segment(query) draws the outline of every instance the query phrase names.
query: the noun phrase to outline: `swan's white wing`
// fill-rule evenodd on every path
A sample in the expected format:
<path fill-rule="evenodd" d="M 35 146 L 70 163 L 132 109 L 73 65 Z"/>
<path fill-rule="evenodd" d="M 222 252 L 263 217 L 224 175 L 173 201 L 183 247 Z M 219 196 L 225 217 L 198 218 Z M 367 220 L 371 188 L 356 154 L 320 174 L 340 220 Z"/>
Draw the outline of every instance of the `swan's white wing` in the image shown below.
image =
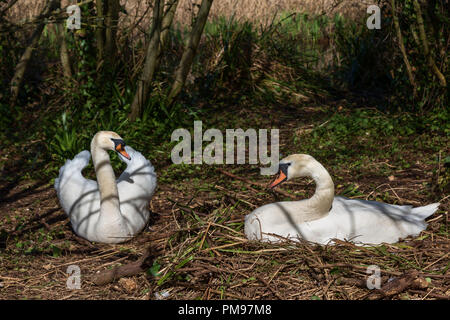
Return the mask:
<path fill-rule="evenodd" d="M 82 170 L 87 166 L 90 160 L 90 153 L 87 151 L 82 151 L 71 160 L 67 160 L 65 164 L 60 170 L 59 176 L 55 181 L 55 187 L 61 205 L 70 218 L 73 229 L 79 235 L 91 241 L 103 241 L 101 237 L 104 230 L 98 230 L 97 225 L 100 214 L 100 196 L 97 182 L 92 180 L 85 179 L 82 174 Z M 138 152 L 129 147 L 125 148 L 131 158 L 130 161 L 121 156 L 121 160 L 127 163 L 127 167 L 117 181 L 120 203 L 120 210 L 123 218 L 127 221 L 128 233 L 133 235 L 142 230 L 148 221 L 149 215 L 148 207 L 149 201 L 155 190 L 156 186 L 156 175 L 153 167 L 150 162 Z"/>
<path fill-rule="evenodd" d="M 127 219 L 130 226 L 134 229 L 142 228 L 148 220 L 149 214 L 148 208 L 149 202 L 156 189 L 157 182 L 157 178 L 155 170 L 148 159 L 147 159 L 139 152 L 126 145 L 125 149 L 130 156 L 131 160 L 129 160 L 119 154 L 121 160 L 127 163 L 127 167 L 117 180 L 120 202 L 120 207 L 122 215 Z"/>
<path fill-rule="evenodd" d="M 311 216 L 310 207 L 301 205 L 305 201 L 298 201 L 294 202 L 290 201 L 284 201 L 265 205 L 256 209 L 250 214 L 245 217 L 245 226 L 244 231 L 248 239 L 256 239 L 276 242 L 286 238 L 296 239 L 300 237 L 309 241 L 315 241 L 310 237 L 311 231 L 307 228 L 301 231 L 302 222 L 303 224 L 305 218 Z M 283 238 L 277 237 L 277 235 L 282 237 Z"/>
<path fill-rule="evenodd" d="M 409 205 L 393 205 L 374 201 L 358 200 L 354 200 L 341 197 L 335 197 L 332 209 L 329 215 L 329 223 L 334 225 L 339 231 L 335 238 L 351 240 L 362 243 L 371 244 L 378 244 L 384 242 L 393 243 L 410 235 L 414 236 L 419 234 L 422 230 L 426 229 L 427 225 L 423 219 L 434 212 L 439 204 L 433 204 L 425 207 L 413 208 Z"/>
<path fill-rule="evenodd" d="M 438 208 L 438 203 L 416 208 L 408 205 L 401 206 L 372 201 L 347 199 L 342 197 L 335 197 L 333 203 L 331 211 L 327 216 L 308 222 L 298 221 L 299 213 L 304 213 L 309 207 L 299 208 L 301 202 L 281 202 L 269 204 L 257 209 L 245 217 L 245 232 L 248 238 L 266 241 L 280 241 L 275 235 L 294 239 L 298 237 L 316 243 L 327 244 L 333 239 L 348 240 L 360 244 L 379 244 L 383 242 L 393 243 L 410 235 L 417 235 L 426 228 L 425 218 L 431 215 Z"/>
<path fill-rule="evenodd" d="M 130 156 L 131 160 L 127 159 L 120 154 L 119 153 L 120 158 L 123 162 L 127 163 L 127 167 L 117 180 L 117 183 L 127 187 L 136 188 L 132 191 L 138 191 L 138 187 L 143 190 L 138 193 L 146 194 L 149 200 L 153 194 L 156 187 L 156 173 L 154 168 L 149 160 L 144 157 L 141 153 L 135 150 L 129 146 L 125 146 L 125 149 Z"/>
<path fill-rule="evenodd" d="M 59 175 L 55 180 L 55 184 L 54 185 L 61 205 L 65 212 L 70 216 L 76 207 L 86 199 L 92 197 L 93 193 L 98 192 L 97 182 L 84 178 L 81 171 L 87 166 L 90 160 L 90 151 L 84 150 L 78 154 L 71 160 L 67 160 L 64 166 L 60 168 Z"/>

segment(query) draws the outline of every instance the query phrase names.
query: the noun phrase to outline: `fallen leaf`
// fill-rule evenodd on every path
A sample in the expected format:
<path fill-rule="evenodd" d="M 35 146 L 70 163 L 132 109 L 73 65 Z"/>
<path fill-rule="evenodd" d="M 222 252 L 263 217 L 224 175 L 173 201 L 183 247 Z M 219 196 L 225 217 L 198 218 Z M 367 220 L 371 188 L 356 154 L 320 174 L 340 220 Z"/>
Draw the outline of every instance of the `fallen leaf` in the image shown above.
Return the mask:
<path fill-rule="evenodd" d="M 130 294 L 134 292 L 137 288 L 137 284 L 136 283 L 133 279 L 121 278 L 118 282 L 126 292 Z"/>

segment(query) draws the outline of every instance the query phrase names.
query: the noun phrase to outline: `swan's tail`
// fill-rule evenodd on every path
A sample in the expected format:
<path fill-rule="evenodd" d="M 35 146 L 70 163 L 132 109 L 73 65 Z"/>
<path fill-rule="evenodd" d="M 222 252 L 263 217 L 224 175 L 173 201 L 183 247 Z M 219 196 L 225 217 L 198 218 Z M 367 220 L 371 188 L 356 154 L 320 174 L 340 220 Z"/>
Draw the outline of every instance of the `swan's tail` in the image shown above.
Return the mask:
<path fill-rule="evenodd" d="M 90 158 L 90 151 L 84 150 L 76 155 L 72 160 L 68 159 L 64 165 L 60 168 L 59 172 L 59 176 L 55 180 L 54 186 L 56 190 L 59 190 L 61 181 L 65 176 L 68 177 L 75 173 L 79 173 L 89 164 Z"/>
<path fill-rule="evenodd" d="M 418 207 L 412 209 L 411 213 L 417 221 L 418 220 L 424 220 L 428 217 L 432 215 L 438 208 L 440 204 L 441 203 L 435 203 L 424 206 Z"/>

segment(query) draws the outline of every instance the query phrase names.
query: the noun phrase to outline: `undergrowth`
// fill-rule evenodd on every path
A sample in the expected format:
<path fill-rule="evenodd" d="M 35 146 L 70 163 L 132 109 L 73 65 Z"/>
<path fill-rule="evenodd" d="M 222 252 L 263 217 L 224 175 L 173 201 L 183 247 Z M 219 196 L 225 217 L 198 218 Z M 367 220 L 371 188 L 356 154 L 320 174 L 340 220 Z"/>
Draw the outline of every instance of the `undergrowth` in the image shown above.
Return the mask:
<path fill-rule="evenodd" d="M 423 102 L 419 105 L 410 99 L 409 89 L 400 78 L 391 76 L 394 66 L 385 63 L 392 54 L 392 43 L 386 39 L 392 29 L 368 30 L 361 21 L 349 21 L 338 14 L 333 17 L 284 12 L 263 28 L 255 22 L 237 20 L 234 16 L 213 18 L 207 23 L 202 41 L 187 86 L 179 102 L 172 109 L 166 106 L 165 99 L 170 79 L 166 79 L 184 43 L 187 30 L 179 25 L 171 32 L 170 47 L 174 54 L 163 57 L 162 73 L 158 77 L 142 117 L 134 122 L 128 120 L 136 79 L 133 70 L 139 66 L 129 65 L 120 58 L 115 68 L 98 73 L 95 46 L 95 30 L 88 27 L 77 33 L 67 32 L 68 47 L 73 62 L 73 80 L 64 80 L 58 67 L 59 47 L 56 35 L 48 27 L 43 34 L 35 59 L 54 66 L 45 71 L 35 86 L 26 85 L 12 116 L 0 116 L 1 137 L 7 146 L 38 140 L 45 142 L 29 148 L 21 148 L 35 168 L 37 162 L 43 170 L 34 171 L 36 176 L 55 177 L 58 169 L 66 159 L 71 158 L 83 149 L 89 149 L 90 138 L 99 130 L 117 131 L 130 145 L 135 146 L 150 158 L 168 159 L 171 132 L 178 127 L 192 127 L 192 120 L 201 120 L 205 123 L 226 123 L 233 126 L 231 119 L 239 120 L 239 116 L 227 114 L 229 106 L 241 106 L 257 113 L 259 106 L 289 105 L 300 109 L 309 104 L 343 98 L 350 92 L 361 95 L 372 109 L 345 107 L 346 111 L 327 116 L 327 124 L 313 130 L 307 141 L 313 151 L 334 153 L 337 159 L 351 157 L 355 150 L 368 157 L 381 152 L 394 156 L 399 148 L 378 148 L 375 143 L 394 141 L 399 137 L 438 137 L 429 147 L 436 152 L 449 134 L 449 113 L 443 105 L 446 96 L 440 96 L 439 104 L 427 111 Z M 2 73 L 8 78 L 19 55 L 19 50 L 8 51 L 8 44 L 2 33 L 0 49 L 2 60 Z M 3 114 L 11 112 L 6 93 L 0 97 L 0 108 Z M 254 119 L 241 119 L 263 125 L 265 115 L 255 115 Z M 34 65 L 29 72 L 43 72 L 42 68 Z M 139 54 L 143 54 L 142 44 L 137 43 L 135 48 Z M 3 80 L 1 87 L 7 92 L 7 81 Z M 394 73 L 405 76 L 404 71 L 399 68 Z M 391 22 L 389 16 L 384 22 L 387 27 Z M 124 54 L 130 50 L 129 44 L 124 50 Z M 39 97 L 37 105 L 30 104 Z M 112 161 L 116 168 L 121 164 Z M 31 120 L 26 116 L 33 112 Z"/>

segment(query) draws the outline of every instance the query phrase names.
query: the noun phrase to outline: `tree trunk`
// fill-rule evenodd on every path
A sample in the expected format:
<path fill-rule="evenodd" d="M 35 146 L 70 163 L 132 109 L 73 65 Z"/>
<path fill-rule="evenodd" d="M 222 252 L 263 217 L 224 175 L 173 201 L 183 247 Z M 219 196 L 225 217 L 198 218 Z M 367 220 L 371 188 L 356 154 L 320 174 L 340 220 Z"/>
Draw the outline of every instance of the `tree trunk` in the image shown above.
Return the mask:
<path fill-rule="evenodd" d="M 138 80 L 138 87 L 132 102 L 129 117 L 130 121 L 135 121 L 142 113 L 144 104 L 147 102 L 149 95 L 149 89 L 161 55 L 160 39 L 161 33 L 162 14 L 164 5 L 164 0 L 155 0 L 155 5 L 153 9 L 153 20 L 149 43 L 147 49 L 144 67 L 140 77 Z"/>
<path fill-rule="evenodd" d="M 42 11 L 39 16 L 34 19 L 34 21 L 37 25 L 35 30 L 30 38 L 28 46 L 25 50 L 18 63 L 16 67 L 15 73 L 10 83 L 11 96 L 10 99 L 10 105 L 12 106 L 16 103 L 27 66 L 32 56 L 33 50 L 37 45 L 41 34 L 45 26 L 45 21 L 51 14 L 55 10 L 60 7 L 60 1 L 56 0 L 47 0 L 47 1 Z"/>
<path fill-rule="evenodd" d="M 179 3 L 179 0 L 172 0 L 167 3 L 167 7 L 168 7 L 165 13 L 162 21 L 161 36 L 160 42 L 161 44 L 161 48 L 163 49 L 167 47 L 167 44 L 170 28 L 172 24 L 176 11 L 177 7 Z"/>
<path fill-rule="evenodd" d="M 55 25 L 55 30 L 56 34 L 60 47 L 60 58 L 64 76 L 66 80 L 70 80 L 72 77 L 72 70 L 70 60 L 70 58 L 67 46 L 66 37 L 65 24 L 63 23 L 58 23 L 56 24 Z"/>
<path fill-rule="evenodd" d="M 395 30 L 396 30 L 398 41 L 400 49 L 407 72 L 410 83 L 412 85 L 413 89 L 413 95 L 415 98 L 416 94 L 416 86 L 414 78 L 412 71 L 412 68 L 408 58 L 407 54 L 403 41 L 403 37 L 401 31 L 399 22 L 396 9 L 395 0 L 391 0 L 392 11 Z"/>
<path fill-rule="evenodd" d="M 72 77 L 72 72 L 69 54 L 68 52 L 67 43 L 65 37 L 65 31 L 62 27 L 62 30 L 60 30 L 61 35 L 60 48 L 60 57 L 63 69 L 64 75 L 66 79 L 71 79 Z"/>
<path fill-rule="evenodd" d="M 163 51 L 167 48 L 168 44 L 170 28 L 172 24 L 175 14 L 179 1 L 180 0 L 173 0 L 167 4 L 168 7 L 164 15 L 161 23 L 161 27 L 160 42 L 159 47 L 160 53 L 156 62 L 156 64 L 155 71 L 159 70 L 159 68 L 162 56 Z M 153 81 L 153 79 L 150 80 Z"/>
<path fill-rule="evenodd" d="M 117 50 L 116 41 L 117 28 L 119 16 L 120 4 L 119 0 L 106 0 L 107 5 L 106 8 L 105 25 L 106 23 L 105 35 L 104 54 L 105 66 L 109 69 L 107 70 L 112 70 L 113 68 Z"/>
<path fill-rule="evenodd" d="M 188 42 L 179 65 L 175 73 L 175 79 L 168 97 L 168 103 L 169 107 L 173 104 L 184 86 L 197 50 L 200 39 L 209 14 L 209 13 L 213 0 L 202 0 L 195 24 L 193 28 L 189 37 Z"/>
<path fill-rule="evenodd" d="M 105 39 L 104 32 L 104 13 L 103 15 L 104 9 L 103 0 L 96 0 L 96 6 L 97 18 L 96 31 L 97 53 L 97 71 L 102 66 L 104 57 L 104 43 Z"/>
<path fill-rule="evenodd" d="M 422 43 L 422 47 L 424 52 L 425 57 L 428 61 L 430 67 L 432 71 L 438 79 L 442 88 L 447 86 L 446 80 L 444 76 L 440 71 L 437 66 L 434 60 L 430 51 L 426 33 L 425 30 L 424 23 L 422 15 L 422 11 L 418 0 L 414 0 L 413 2 L 417 17 L 418 26 L 419 30 L 419 36 Z"/>

